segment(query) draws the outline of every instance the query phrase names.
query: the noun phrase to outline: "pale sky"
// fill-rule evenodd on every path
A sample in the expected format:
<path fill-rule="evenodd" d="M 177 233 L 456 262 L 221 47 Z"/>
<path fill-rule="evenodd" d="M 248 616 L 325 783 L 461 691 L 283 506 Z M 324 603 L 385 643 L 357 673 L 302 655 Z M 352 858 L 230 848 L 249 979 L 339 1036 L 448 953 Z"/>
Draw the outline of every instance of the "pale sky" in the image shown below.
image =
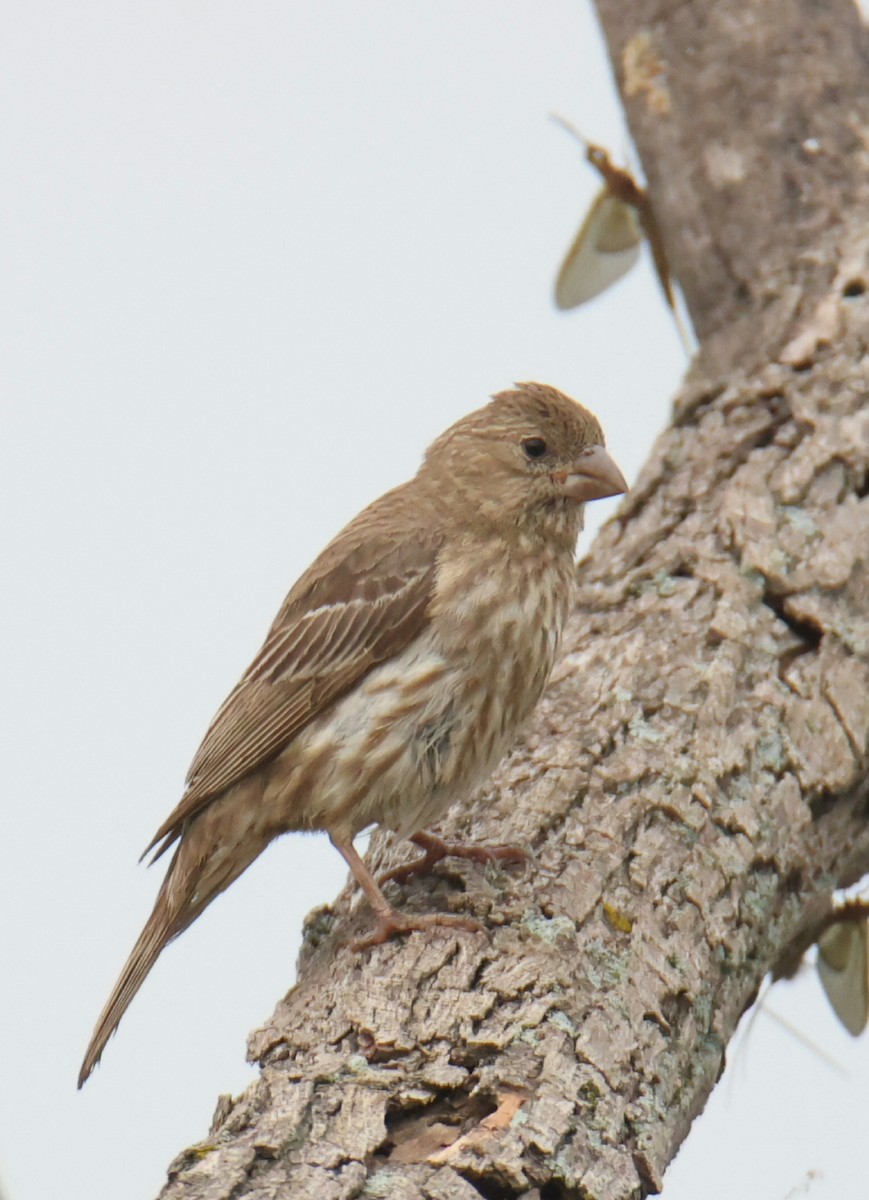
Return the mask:
<path fill-rule="evenodd" d="M 628 145 L 590 8 L 579 0 L 531 0 L 305 2 L 18 0 L 0 18 L 0 84 L 4 121 L 0 230 L 2 527 L 3 801 L 0 948 L 4 970 L 0 1016 L 0 1179 L 5 1200 L 140 1200 L 157 1194 L 174 1154 L 206 1134 L 218 1093 L 241 1091 L 255 1076 L 244 1057 L 246 1036 L 292 985 L 303 914 L 340 890 L 345 867 L 324 836 L 289 836 L 273 846 L 158 962 L 82 1094 L 74 1081 L 92 1026 L 153 902 L 162 869 L 138 865 L 138 856 L 180 795 L 187 767 L 211 716 L 252 656 L 288 587 L 326 541 L 369 500 L 413 473 L 431 437 L 515 379 L 553 383 L 595 409 L 626 477 L 633 480 L 666 416 L 686 360 L 647 261 L 597 302 L 568 315 L 551 304 L 553 276 L 598 186 L 594 174 L 548 113 L 561 112 L 623 162 Z M 776 987 L 769 1002 L 842 1066 L 840 1072 L 763 1015 L 667 1178 L 666 1200 L 782 1199 L 806 1181 L 810 1200 L 836 1200 L 865 1193 L 862 1148 L 869 1101 L 869 1042 L 841 1032 L 808 968 L 798 983 Z M 594 528 L 615 506 L 603 501 L 588 512 Z"/>

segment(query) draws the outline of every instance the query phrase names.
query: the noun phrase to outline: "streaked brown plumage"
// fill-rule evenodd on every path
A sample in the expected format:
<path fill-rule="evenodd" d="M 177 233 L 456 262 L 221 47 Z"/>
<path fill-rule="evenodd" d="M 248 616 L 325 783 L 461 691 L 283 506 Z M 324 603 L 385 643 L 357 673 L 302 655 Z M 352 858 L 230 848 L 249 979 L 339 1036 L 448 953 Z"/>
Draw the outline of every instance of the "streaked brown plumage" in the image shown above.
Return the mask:
<path fill-rule="evenodd" d="M 575 547 L 585 501 L 625 491 L 625 481 L 603 447 L 603 436 L 594 415 L 550 387 L 530 382 L 495 397 L 491 403 L 457 422 L 432 444 L 416 476 L 366 508 L 336 537 L 290 591 L 258 655 L 216 715 L 192 764 L 183 798 L 152 839 L 156 858 L 178 842 L 154 908 L 97 1024 L 78 1078 L 81 1087 L 162 948 L 180 933 L 282 832 L 325 829 L 350 866 L 378 917 L 370 943 L 434 924 L 475 929 L 474 921 L 444 914 L 406 917 L 390 905 L 351 843 L 355 834 L 375 823 L 418 841 L 428 861 L 455 850 L 421 831 L 491 771 L 536 703 L 548 679 L 572 595 Z"/>

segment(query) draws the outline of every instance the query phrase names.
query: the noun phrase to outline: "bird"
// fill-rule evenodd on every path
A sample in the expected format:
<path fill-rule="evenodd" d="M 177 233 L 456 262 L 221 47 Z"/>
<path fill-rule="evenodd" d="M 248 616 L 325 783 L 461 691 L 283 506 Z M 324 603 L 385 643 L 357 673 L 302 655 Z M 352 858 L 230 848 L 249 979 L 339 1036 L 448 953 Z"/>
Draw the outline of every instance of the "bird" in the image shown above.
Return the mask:
<path fill-rule="evenodd" d="M 575 553 L 585 502 L 626 492 L 625 479 L 607 451 L 599 422 L 591 412 L 551 386 L 530 381 L 495 395 L 488 404 L 458 420 L 430 445 L 415 477 L 367 506 L 332 540 L 289 591 L 259 651 L 212 721 L 190 767 L 184 793 L 141 857 L 174 851 L 152 911 L 95 1026 L 77 1081 L 81 1088 L 162 950 L 250 865 L 274 838 L 289 831 L 325 831 L 357 880 L 376 917 L 372 935 L 355 945 L 359 951 L 398 935 L 440 927 L 479 932 L 478 922 L 453 914 L 405 914 L 392 905 L 381 890 L 386 878 L 401 879 L 451 853 L 479 859 L 518 857 L 515 847 L 456 846 L 426 830 L 452 803 L 485 780 L 514 741 L 546 685 L 570 608 L 575 580 Z M 423 848 L 422 858 L 377 880 L 353 846 L 355 835 L 377 824 Z"/>

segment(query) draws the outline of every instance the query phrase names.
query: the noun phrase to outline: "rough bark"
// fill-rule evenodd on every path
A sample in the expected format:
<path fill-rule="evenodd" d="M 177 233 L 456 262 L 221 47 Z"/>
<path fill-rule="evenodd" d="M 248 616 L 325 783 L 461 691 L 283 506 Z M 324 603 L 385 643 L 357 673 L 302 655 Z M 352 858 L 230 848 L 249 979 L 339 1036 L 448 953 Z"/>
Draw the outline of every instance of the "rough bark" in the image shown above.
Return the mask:
<path fill-rule="evenodd" d="M 869 45 L 854 0 L 722 0 L 711 5 L 698 0 L 596 0 L 628 118 L 648 179 L 654 210 L 704 351 L 702 366 L 707 373 L 761 365 L 775 353 L 774 341 L 795 309 L 809 312 L 829 285 L 837 265 L 829 253 L 831 236 L 867 214 L 865 166 Z"/>
<path fill-rule="evenodd" d="M 369 918 L 353 888 L 308 921 L 298 983 L 249 1043 L 262 1075 L 239 1099 L 221 1099 L 210 1136 L 172 1163 L 166 1200 L 284 1197 L 455 1200 L 576 1197 L 622 1200 L 653 1193 L 720 1073 L 729 1036 L 762 979 L 795 941 L 807 941 L 830 906 L 831 891 L 869 871 L 869 563 L 869 265 L 866 35 L 849 0 L 722 0 L 716 3 L 597 0 L 660 224 L 702 341 L 701 354 L 637 485 L 582 567 L 579 599 L 562 660 L 526 737 L 482 794 L 450 818 L 448 833 L 533 846 L 537 861 L 528 869 L 496 870 L 452 861 L 404 889 L 405 907 L 470 912 L 486 923 L 490 936 L 431 933 L 355 955 L 345 943 Z M 371 855 L 380 865 L 406 853 L 377 838 Z"/>

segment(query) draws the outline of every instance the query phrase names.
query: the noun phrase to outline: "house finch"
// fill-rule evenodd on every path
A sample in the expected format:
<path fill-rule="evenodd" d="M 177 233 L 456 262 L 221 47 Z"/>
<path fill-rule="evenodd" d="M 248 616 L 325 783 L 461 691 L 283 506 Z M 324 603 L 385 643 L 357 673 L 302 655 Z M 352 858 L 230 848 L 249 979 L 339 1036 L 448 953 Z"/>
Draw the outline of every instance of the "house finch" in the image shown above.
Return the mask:
<path fill-rule="evenodd" d="M 258 655 L 216 715 L 191 765 L 184 796 L 150 843 L 156 858 L 178 843 L 151 914 L 97 1023 L 78 1080 L 80 1088 L 158 956 L 280 833 L 324 829 L 351 868 L 378 920 L 366 945 L 435 925 L 477 930 L 477 923 L 451 914 L 406 915 L 393 908 L 352 844 L 356 833 L 376 823 L 423 846 L 423 866 L 447 853 L 508 857 L 511 849 L 454 846 L 422 831 L 456 799 L 486 777 L 509 747 L 547 682 L 571 601 L 576 541 L 586 501 L 625 492 L 623 476 L 605 450 L 600 426 L 592 414 L 551 387 L 529 382 L 502 394 L 453 425 L 431 445 L 416 476 L 367 507 L 332 541 L 290 591 Z"/>

